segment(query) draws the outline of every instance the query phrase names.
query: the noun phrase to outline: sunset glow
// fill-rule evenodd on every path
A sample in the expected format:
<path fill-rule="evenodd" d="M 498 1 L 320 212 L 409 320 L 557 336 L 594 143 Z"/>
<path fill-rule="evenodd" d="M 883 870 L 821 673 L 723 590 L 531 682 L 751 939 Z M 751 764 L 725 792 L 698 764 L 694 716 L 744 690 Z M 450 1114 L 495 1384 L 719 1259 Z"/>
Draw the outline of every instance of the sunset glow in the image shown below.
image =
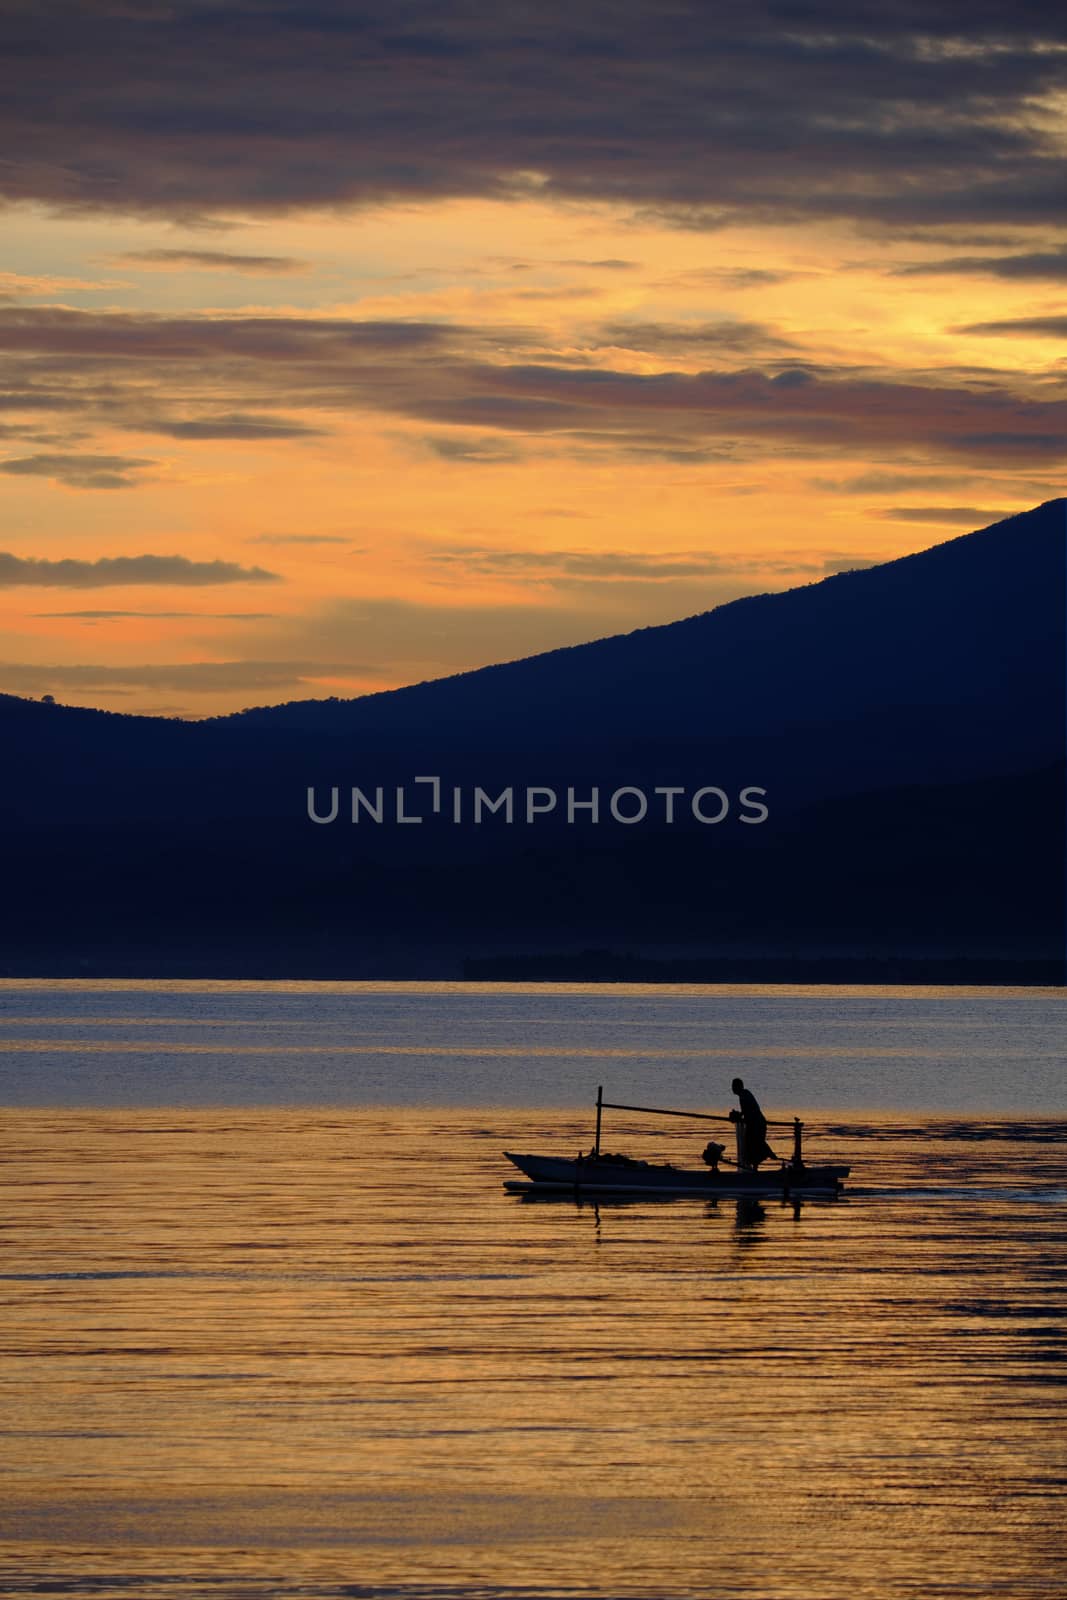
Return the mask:
<path fill-rule="evenodd" d="M 195 717 L 290 699 L 360 694 L 678 617 L 924 547 L 1061 494 L 1065 440 L 1062 185 L 1064 47 L 1019 16 L 1017 36 L 959 38 L 951 20 L 826 17 L 810 35 L 747 9 L 744 24 L 681 6 L 661 35 L 649 8 L 629 8 L 618 32 L 597 9 L 538 8 L 536 23 L 500 9 L 489 24 L 415 5 L 357 24 L 349 7 L 298 14 L 186 2 L 172 7 L 10 9 L 9 28 L 45 53 L 35 93 L 67 107 L 46 136 L 21 78 L 9 89 L 6 248 L 0 293 L 3 377 L 0 690 L 83 705 Z M 79 39 L 90 54 L 76 88 L 64 93 Z M 703 26 L 704 56 L 695 57 L 685 31 Z"/>

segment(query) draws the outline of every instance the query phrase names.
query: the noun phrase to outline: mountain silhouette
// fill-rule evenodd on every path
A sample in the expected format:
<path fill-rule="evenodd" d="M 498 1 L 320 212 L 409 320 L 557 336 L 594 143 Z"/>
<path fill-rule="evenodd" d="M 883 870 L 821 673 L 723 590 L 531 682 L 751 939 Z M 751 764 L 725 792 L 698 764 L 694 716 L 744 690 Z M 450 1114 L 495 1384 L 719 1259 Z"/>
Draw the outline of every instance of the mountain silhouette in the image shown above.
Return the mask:
<path fill-rule="evenodd" d="M 380 694 L 259 708 L 199 723 L 111 714 L 0 696 L 0 729 L 11 775 L 0 800 L 8 907 L 0 940 L 0 966 L 10 971 L 147 970 L 222 974 L 459 974 L 466 959 L 500 976 L 533 955 L 578 960 L 583 949 L 629 951 L 648 965 L 679 960 L 823 964 L 827 977 L 857 962 L 983 963 L 982 973 L 1061 972 L 1064 947 L 1064 781 L 1067 558 L 1067 501 L 1060 499 L 914 555 L 784 592 L 741 599 L 688 619 Z M 580 797 L 675 787 L 682 795 L 671 823 L 658 799 L 640 824 L 564 816 L 567 787 Z M 490 794 L 552 788 L 559 803 L 533 823 L 469 817 L 474 786 Z M 728 796 L 729 814 L 711 827 L 693 814 L 688 797 L 703 786 Z M 349 821 L 350 787 L 383 794 L 383 824 Z M 426 816 L 418 827 L 387 820 L 397 785 Z M 743 822 L 738 795 L 762 790 L 769 815 L 758 827 Z M 339 817 L 327 826 L 308 821 L 307 788 L 324 808 L 338 789 Z M 429 774 L 442 780 L 440 813 L 412 780 Z M 458 823 L 448 812 L 456 789 L 465 808 Z"/>

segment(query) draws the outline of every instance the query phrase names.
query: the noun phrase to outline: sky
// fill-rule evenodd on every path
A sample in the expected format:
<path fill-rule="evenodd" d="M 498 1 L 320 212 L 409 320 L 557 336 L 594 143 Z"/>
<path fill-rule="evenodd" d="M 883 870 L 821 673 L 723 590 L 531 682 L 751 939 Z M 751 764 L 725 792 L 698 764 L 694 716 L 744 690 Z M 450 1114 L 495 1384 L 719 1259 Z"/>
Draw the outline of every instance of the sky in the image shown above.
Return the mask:
<path fill-rule="evenodd" d="M 1060 6 L 801 0 L 728 6 L 649 0 L 536 1 L 138 0 L 0 0 L 0 691 L 126 712 L 199 717 L 289 700 L 363 694 L 665 621 L 927 547 L 1063 493 L 1067 437 L 1067 15 Z"/>

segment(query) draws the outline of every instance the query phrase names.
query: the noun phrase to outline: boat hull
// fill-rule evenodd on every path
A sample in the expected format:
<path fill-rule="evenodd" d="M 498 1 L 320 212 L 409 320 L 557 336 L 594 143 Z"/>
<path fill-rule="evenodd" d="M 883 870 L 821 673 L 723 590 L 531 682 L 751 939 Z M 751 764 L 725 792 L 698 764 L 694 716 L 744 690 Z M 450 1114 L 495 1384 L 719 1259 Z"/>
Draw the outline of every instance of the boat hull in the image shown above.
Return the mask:
<path fill-rule="evenodd" d="M 743 1170 L 691 1170 L 612 1157 L 574 1159 L 504 1151 L 505 1156 L 539 1189 L 613 1193 L 670 1193 L 706 1196 L 749 1194 L 838 1193 L 850 1169 L 844 1166 L 796 1167 L 788 1163 L 761 1171 Z M 504 1187 L 528 1188 L 513 1181 Z"/>

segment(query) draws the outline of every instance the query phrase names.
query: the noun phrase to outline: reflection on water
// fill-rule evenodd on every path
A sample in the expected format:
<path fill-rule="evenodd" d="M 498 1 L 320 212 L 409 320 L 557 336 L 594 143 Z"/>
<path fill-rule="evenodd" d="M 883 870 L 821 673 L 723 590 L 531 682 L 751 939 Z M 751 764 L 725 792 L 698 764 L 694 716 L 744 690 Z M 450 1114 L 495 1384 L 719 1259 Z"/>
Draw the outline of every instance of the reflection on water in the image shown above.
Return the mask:
<path fill-rule="evenodd" d="M 0 1133 L 0 1594 L 178 1597 L 400 1597 L 411 1600 L 570 1596 L 742 1597 L 746 1600 L 1064 1595 L 1063 1495 L 1067 1463 L 1063 1313 L 1067 1282 L 1067 1170 L 1063 1123 L 872 1118 L 842 1111 L 813 1117 L 813 1153 L 852 1164 L 854 1180 L 844 1201 L 531 1201 L 503 1193 L 503 1147 L 567 1149 L 588 1141 L 588 1116 L 572 1111 L 298 1110 L 9 1111 Z M 695 1137 L 684 1129 L 649 1136 L 641 1119 L 619 1117 L 611 1132 L 636 1154 L 691 1159 Z"/>
<path fill-rule="evenodd" d="M 755 1082 L 765 1105 L 822 1107 L 861 1106 L 927 1111 L 1062 1114 L 1067 1110 L 1063 1060 L 1066 989 L 1006 989 L 655 985 L 499 985 L 416 983 L 0 980 L 0 1105 L 68 1105 L 589 1105 L 599 1081 L 610 1082 L 613 1100 L 640 1101 L 654 1083 L 660 1103 L 687 1106 L 727 1095 L 733 1075 Z"/>

